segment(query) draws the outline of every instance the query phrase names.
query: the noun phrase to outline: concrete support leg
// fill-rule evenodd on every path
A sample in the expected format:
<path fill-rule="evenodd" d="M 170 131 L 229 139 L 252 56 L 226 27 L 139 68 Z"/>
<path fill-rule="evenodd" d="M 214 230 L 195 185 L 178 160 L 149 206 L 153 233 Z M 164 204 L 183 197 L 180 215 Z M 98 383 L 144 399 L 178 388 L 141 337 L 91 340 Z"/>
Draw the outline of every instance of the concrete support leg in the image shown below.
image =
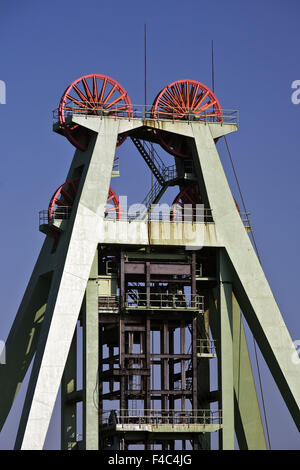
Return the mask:
<path fill-rule="evenodd" d="M 57 250 L 59 254 L 53 275 L 44 319 L 24 406 L 15 447 L 24 449 L 37 450 L 42 449 L 48 428 L 74 333 L 92 265 L 98 243 L 100 233 L 103 228 L 104 210 L 107 199 L 118 132 L 118 123 L 110 119 L 105 125 L 105 133 L 100 128 L 99 134 L 94 136 L 86 153 L 86 164 L 83 170 L 71 216 L 68 222 L 68 228 L 59 243 Z"/>
<path fill-rule="evenodd" d="M 221 405 L 223 426 L 220 432 L 220 449 L 225 450 L 234 450 L 234 404 L 233 381 L 233 348 L 232 325 L 232 283 L 227 266 L 223 250 L 220 250 L 219 263 L 220 282 L 219 295 L 220 334 L 220 366 L 219 371 L 221 395 Z"/>
<path fill-rule="evenodd" d="M 42 276 L 45 272 L 46 265 L 50 269 L 49 263 L 47 263 L 50 254 L 53 241 L 48 237 L 45 241 L 25 293 L 17 314 L 5 344 L 6 348 L 6 360 L 5 367 L 0 367 L 0 394 L 1 398 L 0 415 L 0 432 L 3 426 L 35 353 L 46 308 L 49 291 L 51 283 L 51 272 L 46 276 Z"/>
<path fill-rule="evenodd" d="M 98 400 L 99 395 L 98 386 L 99 347 L 98 314 L 98 285 L 96 279 L 98 275 L 98 251 L 95 256 L 86 290 L 84 310 L 83 329 L 83 388 L 84 392 L 83 401 L 83 442 L 85 450 L 97 450 L 99 443 L 99 414 L 98 409 L 99 405 Z"/>
<path fill-rule="evenodd" d="M 283 319 L 261 266 L 239 214 L 221 163 L 211 131 L 209 126 L 198 126 L 191 122 L 191 127 L 195 140 L 193 151 L 197 175 L 204 183 L 209 203 L 212 210 L 217 236 L 225 248 L 232 266 L 234 291 L 240 307 L 282 395 L 299 431 L 300 429 L 300 402 L 299 367 L 291 359 L 297 352 Z"/>
<path fill-rule="evenodd" d="M 233 297 L 233 356 L 234 378 L 235 402 L 235 424 L 236 434 L 240 450 L 265 450 L 267 449 L 257 396 L 246 339 L 241 312 L 240 308 L 234 295 Z"/>
<path fill-rule="evenodd" d="M 76 393 L 77 383 L 77 331 L 76 331 L 73 338 L 67 361 L 61 384 L 61 450 L 71 450 L 75 448 L 77 439 L 77 415 L 76 408 L 77 410 L 76 399 L 72 400 L 72 394 Z"/>

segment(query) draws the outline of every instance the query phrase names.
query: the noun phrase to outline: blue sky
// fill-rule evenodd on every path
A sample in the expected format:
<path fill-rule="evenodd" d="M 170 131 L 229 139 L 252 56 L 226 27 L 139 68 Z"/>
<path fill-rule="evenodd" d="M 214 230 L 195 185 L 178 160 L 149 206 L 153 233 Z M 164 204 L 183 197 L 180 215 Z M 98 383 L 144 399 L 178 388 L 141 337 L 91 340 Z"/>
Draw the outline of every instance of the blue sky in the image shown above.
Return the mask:
<path fill-rule="evenodd" d="M 47 207 L 54 190 L 64 181 L 74 152 L 72 145 L 64 138 L 52 132 L 52 110 L 56 108 L 66 86 L 80 76 L 91 73 L 107 74 L 120 82 L 136 105 L 144 103 L 143 30 L 146 21 L 148 36 L 148 104 L 152 103 L 160 88 L 178 79 L 191 78 L 211 86 L 210 44 L 213 38 L 215 51 L 215 92 L 223 108 L 239 110 L 240 122 L 239 131 L 228 138 L 248 209 L 251 217 L 264 269 L 293 340 L 300 339 L 299 304 L 298 300 L 299 282 L 299 150 L 300 105 L 291 104 L 291 83 L 300 78 L 299 35 L 300 3 L 296 0 L 237 1 L 233 0 L 208 2 L 199 0 L 142 2 L 137 0 L 106 2 L 93 0 L 37 1 L 0 0 L 0 79 L 6 83 L 6 105 L 0 105 L 0 144 L 1 160 L 0 193 L 2 204 L 2 228 L 0 235 L 1 276 L 0 289 L 1 302 L 0 339 L 6 339 L 44 238 L 38 230 L 38 211 Z M 300 449 L 299 436 L 268 371 L 261 360 L 265 400 L 273 449 Z M 113 182 L 113 188 L 120 194 L 128 194 L 131 201 L 140 202 L 146 193 L 145 182 L 150 184 L 150 174 L 127 141 L 119 150 L 121 178 Z M 20 397 L 0 437 L 0 449 L 12 448 L 21 401 Z M 234 194 L 239 199 L 224 146 L 220 144 L 220 154 Z M 58 427 L 57 411 L 47 437 L 47 448 L 56 448 Z"/>

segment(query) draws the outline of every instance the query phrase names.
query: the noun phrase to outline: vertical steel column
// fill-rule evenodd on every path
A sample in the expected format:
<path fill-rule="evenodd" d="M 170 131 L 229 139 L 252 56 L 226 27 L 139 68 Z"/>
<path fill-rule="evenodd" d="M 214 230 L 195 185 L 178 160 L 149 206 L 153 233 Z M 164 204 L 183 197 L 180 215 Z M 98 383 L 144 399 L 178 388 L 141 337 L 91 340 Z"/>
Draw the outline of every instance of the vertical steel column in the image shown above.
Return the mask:
<path fill-rule="evenodd" d="M 147 314 L 146 323 L 145 334 L 146 338 L 145 339 L 146 345 L 145 349 L 146 363 L 145 365 L 147 370 L 149 374 L 145 376 L 145 385 L 144 383 L 145 391 L 145 398 L 144 402 L 146 411 L 151 409 L 151 387 L 150 364 L 150 342 L 151 322 L 149 317 Z M 151 444 L 147 438 L 145 446 L 146 451 L 151 449 Z"/>
<path fill-rule="evenodd" d="M 103 391 L 103 383 L 101 379 L 101 377 L 103 369 L 103 337 L 102 339 L 103 331 L 102 326 L 99 325 L 99 366 L 98 370 L 99 396 L 98 405 L 99 411 L 98 416 L 99 414 L 99 425 L 103 424 L 102 423 L 103 417 L 103 401 L 102 397 Z M 99 439 L 100 441 L 100 437 L 99 435 Z M 99 447 L 100 449 L 100 444 Z"/>
<path fill-rule="evenodd" d="M 191 288 L 192 300 L 194 295 L 195 297 L 196 292 L 196 254 L 193 250 L 191 257 Z"/>
<path fill-rule="evenodd" d="M 150 263 L 148 260 L 146 263 L 146 299 L 147 307 L 150 307 Z"/>
<path fill-rule="evenodd" d="M 125 395 L 126 391 L 125 363 L 125 328 L 123 316 L 123 310 L 125 303 L 126 299 L 125 288 L 125 266 L 124 253 L 122 250 L 120 253 L 120 305 L 119 316 L 120 314 L 119 331 L 120 336 L 119 343 L 119 360 L 121 372 L 120 383 L 120 408 L 121 412 L 120 415 L 122 420 L 124 415 L 124 411 L 126 408 L 126 399 Z M 122 447 L 122 443 L 120 443 L 120 450 Z"/>
<path fill-rule="evenodd" d="M 146 337 L 146 348 L 145 352 L 146 358 L 146 365 L 145 363 L 146 368 L 149 373 L 146 377 L 145 382 L 146 380 L 145 401 L 145 408 L 149 410 L 151 407 L 151 385 L 150 366 L 151 362 L 150 349 L 151 348 L 150 343 L 151 321 L 149 317 L 150 316 L 147 316 L 146 321 L 146 329 L 145 333 Z"/>
<path fill-rule="evenodd" d="M 174 359 L 170 357 L 169 362 L 169 390 L 174 390 Z M 169 352 L 170 354 L 174 354 L 174 328 L 170 328 L 169 331 Z M 169 409 L 174 409 L 175 399 L 174 401 L 174 396 L 170 395 L 169 400 Z"/>
<path fill-rule="evenodd" d="M 184 354 L 186 353 L 185 348 L 186 350 L 185 339 L 185 323 L 182 319 L 180 327 L 180 354 Z M 181 387 L 182 391 L 186 391 L 186 361 L 185 359 L 181 359 Z M 184 410 L 186 409 L 186 400 L 185 395 L 181 395 L 181 409 Z"/>
<path fill-rule="evenodd" d="M 161 367 L 161 410 L 167 410 L 168 406 L 168 396 L 164 393 L 167 389 L 168 381 L 168 359 L 164 356 L 168 354 L 168 323 L 165 319 L 161 328 L 160 335 L 160 345 L 161 343 L 160 351 L 161 357 L 160 361 Z M 163 450 L 168 450 L 168 442 L 163 440 Z M 164 412 L 162 412 L 162 416 L 164 416 Z"/>
<path fill-rule="evenodd" d="M 124 302 L 126 301 L 125 294 L 125 266 L 124 253 L 122 250 L 120 253 L 120 310 L 122 310 L 124 306 Z"/>
<path fill-rule="evenodd" d="M 198 404 L 198 388 L 197 357 L 197 317 L 193 317 L 192 324 L 192 385 L 192 406 L 195 411 L 195 416 L 197 416 Z M 195 298 L 196 292 L 196 254 L 193 250 L 191 261 L 191 295 L 192 303 Z M 193 449 L 198 451 L 198 439 L 193 439 Z"/>
<path fill-rule="evenodd" d="M 133 340 L 134 340 L 133 336 L 133 332 L 128 331 L 127 333 L 128 337 L 128 352 L 129 354 L 133 354 Z M 128 377 L 128 392 L 133 391 L 134 389 L 134 379 L 133 375 L 130 374 Z M 133 364 L 133 360 L 131 359 L 129 360 L 128 361 L 128 368 L 131 369 Z M 128 399 L 127 402 L 128 404 L 129 397 L 128 395 Z M 131 394 L 134 395 L 134 392 Z M 126 407 L 129 408 L 129 406 Z"/>
<path fill-rule="evenodd" d="M 174 390 L 174 358 L 170 358 L 169 361 L 169 390 Z M 174 328 L 169 328 L 169 355 L 174 354 Z M 175 397 L 171 395 L 169 397 L 169 410 L 174 410 L 175 408 Z M 175 442 L 174 440 L 170 440 L 169 442 L 170 450 L 174 450 L 175 446 Z"/>
<path fill-rule="evenodd" d="M 125 361 L 125 329 L 124 320 L 121 315 L 120 318 L 120 355 L 119 353 L 120 361 L 121 376 L 120 385 L 120 409 L 122 410 L 126 409 L 126 399 L 125 395 L 126 391 Z M 122 411 L 121 415 L 122 417 L 123 413 Z"/>
<path fill-rule="evenodd" d="M 114 350 L 113 346 L 109 345 L 108 347 L 109 353 L 109 370 L 112 375 L 114 367 L 113 360 Z M 109 381 L 109 391 L 112 392 L 113 390 L 113 376 Z"/>
<path fill-rule="evenodd" d="M 192 322 L 192 407 L 195 412 L 194 417 L 195 415 L 195 422 L 197 422 L 198 399 L 198 391 L 197 380 L 198 378 L 197 363 L 197 318 L 198 317 L 194 316 Z M 193 449 L 198 451 L 198 439 L 193 438 Z"/>
<path fill-rule="evenodd" d="M 210 358 L 203 357 L 198 359 L 198 405 L 199 409 L 208 410 L 210 409 L 210 403 L 208 399 L 209 394 L 210 390 Z M 208 291 L 205 291 L 204 295 L 205 301 L 205 308 L 204 315 L 198 316 L 198 339 L 209 340 L 209 316 Z M 199 446 L 201 450 L 209 450 L 210 446 L 211 438 L 210 433 L 203 433 L 199 435 Z M 205 349 L 208 353 L 210 351 Z M 196 352 L 200 352 L 199 350 Z"/>

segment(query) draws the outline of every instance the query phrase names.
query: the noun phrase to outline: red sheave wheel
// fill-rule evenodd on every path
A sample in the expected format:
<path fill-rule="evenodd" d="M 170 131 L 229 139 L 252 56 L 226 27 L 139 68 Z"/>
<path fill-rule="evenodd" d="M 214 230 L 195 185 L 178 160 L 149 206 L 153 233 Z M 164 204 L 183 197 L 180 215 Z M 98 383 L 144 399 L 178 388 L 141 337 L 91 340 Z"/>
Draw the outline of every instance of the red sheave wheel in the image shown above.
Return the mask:
<path fill-rule="evenodd" d="M 156 119 L 187 120 L 210 120 L 222 122 L 222 110 L 219 102 L 214 93 L 207 87 L 198 81 L 185 79 L 174 82 L 162 89 L 157 96 L 152 107 L 152 117 Z M 163 132 L 158 132 L 158 137 L 160 145 L 168 152 L 177 157 L 183 158 L 190 157 L 190 152 L 187 145 L 185 137 Z"/>
<path fill-rule="evenodd" d="M 80 178 L 78 177 L 67 181 L 58 188 L 53 195 L 50 201 L 48 209 L 48 223 L 54 219 L 68 219 L 70 215 L 77 191 Z M 120 219 L 121 215 L 121 209 L 118 197 L 114 191 L 110 187 L 108 196 L 107 203 L 105 210 L 105 217 L 114 218 Z"/>
<path fill-rule="evenodd" d="M 113 79 L 107 76 L 98 74 L 90 74 L 79 78 L 69 85 L 62 96 L 59 106 L 59 122 L 63 132 L 67 139 L 77 148 L 82 151 L 86 150 L 88 146 L 91 133 L 86 129 L 78 125 L 67 125 L 66 120 L 68 116 L 73 114 L 114 116 L 125 117 L 132 117 L 133 114 L 131 102 L 124 88 L 117 82 Z M 121 145 L 127 136 L 119 136 L 117 146 Z"/>
<path fill-rule="evenodd" d="M 195 209 L 196 211 L 196 204 L 202 204 L 202 199 L 199 190 L 198 184 L 193 184 L 184 188 L 175 198 L 172 204 L 171 217 L 171 221 L 184 221 L 184 204 L 188 204 L 192 206 L 192 213 L 187 216 L 193 220 L 196 214 Z"/>

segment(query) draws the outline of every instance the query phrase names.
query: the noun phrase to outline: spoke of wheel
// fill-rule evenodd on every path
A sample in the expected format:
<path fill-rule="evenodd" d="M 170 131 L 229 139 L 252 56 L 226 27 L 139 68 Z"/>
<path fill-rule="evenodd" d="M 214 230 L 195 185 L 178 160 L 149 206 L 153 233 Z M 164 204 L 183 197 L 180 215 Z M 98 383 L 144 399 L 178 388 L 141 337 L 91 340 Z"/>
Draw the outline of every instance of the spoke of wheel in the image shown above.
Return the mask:
<path fill-rule="evenodd" d="M 83 102 L 84 102 L 88 105 L 89 104 L 88 101 L 86 94 L 85 96 L 84 94 L 76 85 L 72 85 L 74 86 L 72 87 L 75 92 L 76 92 Z"/>
<path fill-rule="evenodd" d="M 161 109 L 165 111 L 169 112 L 171 109 L 170 105 L 165 103 L 162 99 L 161 101 L 158 105 L 158 108 L 161 108 L 157 110 L 160 111 Z"/>
<path fill-rule="evenodd" d="M 68 190 L 72 196 L 73 200 L 74 201 L 77 190 L 77 186 L 76 188 L 74 184 L 72 183 L 74 182 L 70 182 L 68 189 Z"/>
<path fill-rule="evenodd" d="M 169 105 L 165 105 L 159 104 L 159 108 L 161 108 L 157 111 L 161 112 L 162 111 L 168 114 L 172 114 L 174 108 L 170 107 Z"/>
<path fill-rule="evenodd" d="M 185 84 L 185 100 L 187 107 L 188 111 L 189 109 L 189 103 L 190 105 L 189 96 L 190 98 L 189 89 L 189 85 L 187 81 Z"/>
<path fill-rule="evenodd" d="M 209 90 L 207 90 L 205 94 L 201 97 L 201 95 L 195 104 L 194 106 L 194 110 L 196 110 L 205 99 L 208 95 L 209 94 Z"/>
<path fill-rule="evenodd" d="M 178 84 L 176 82 L 175 87 L 176 91 L 180 101 L 183 108 L 184 110 L 186 107 L 186 103 L 185 103 L 183 98 Z"/>
<path fill-rule="evenodd" d="M 160 97 L 159 103 L 158 101 L 158 105 L 161 100 L 166 102 L 171 108 L 174 108 L 174 98 L 172 94 L 168 92 L 169 96 L 165 93 Z M 168 91 L 170 90 L 165 90 Z"/>
<path fill-rule="evenodd" d="M 102 102 L 106 86 L 107 82 L 107 78 L 105 78 L 102 86 L 100 94 L 98 100 L 99 104 L 102 104 Z"/>
<path fill-rule="evenodd" d="M 117 103 L 121 100 L 127 95 L 125 93 L 123 94 L 118 97 L 107 106 L 106 105 L 106 109 L 108 109 L 113 105 Z"/>
<path fill-rule="evenodd" d="M 195 87 L 196 86 L 192 85 L 193 95 L 192 101 L 190 106 L 191 108 L 192 109 L 193 109 L 195 101 L 197 97 L 199 88 L 200 87 L 199 84 Z"/>
<path fill-rule="evenodd" d="M 170 99 L 170 98 L 165 95 L 164 96 L 160 98 L 160 102 L 161 102 L 170 109 L 173 109 L 174 108 L 174 104 Z M 160 103 L 157 105 L 161 106 Z"/>
<path fill-rule="evenodd" d="M 215 101 L 211 102 L 210 100 L 209 102 L 202 106 L 200 109 L 201 112 L 205 111 L 207 109 L 212 106 L 217 102 Z"/>
<path fill-rule="evenodd" d="M 86 97 L 87 95 L 89 101 L 92 102 L 93 102 L 93 97 L 91 93 L 88 85 L 85 78 L 83 78 L 82 81 L 86 94 Z"/>
<path fill-rule="evenodd" d="M 178 92 L 178 86 L 176 83 L 170 90 L 175 98 L 177 103 L 178 103 L 178 105 L 182 110 L 182 106 L 184 107 L 181 96 L 180 92 Z"/>
<path fill-rule="evenodd" d="M 186 90 L 186 84 L 185 82 L 180 84 L 181 94 L 183 98 L 183 101 L 186 108 L 187 103 Z"/>
<path fill-rule="evenodd" d="M 65 108 L 64 109 L 68 111 L 78 112 L 85 113 L 87 108 L 86 107 L 84 108 L 77 108 L 65 106 Z"/>
<path fill-rule="evenodd" d="M 178 84 L 175 84 L 174 94 L 178 97 L 181 107 L 183 113 L 187 112 L 186 111 L 186 103 L 185 103 L 183 98 Z"/>
<path fill-rule="evenodd" d="M 180 108 L 181 110 L 181 106 L 176 97 L 172 94 L 170 89 L 166 89 L 166 91 L 169 95 L 171 99 L 173 102 L 173 108 L 175 108 L 175 104 L 177 104 L 179 110 Z"/>
<path fill-rule="evenodd" d="M 195 204 L 195 202 L 187 192 L 186 191 L 182 197 L 182 201 L 184 197 L 185 198 L 189 201 L 192 203 L 190 204 Z M 185 202 L 184 203 L 185 205 Z"/>
<path fill-rule="evenodd" d="M 105 105 L 115 91 L 117 87 L 117 85 L 114 85 L 110 92 L 109 92 L 107 96 L 103 102 L 103 106 Z"/>
<path fill-rule="evenodd" d="M 62 187 L 61 194 L 64 198 L 70 202 L 74 203 L 72 202 L 74 201 L 72 196 L 68 193 L 68 191 L 63 188 Z"/>
<path fill-rule="evenodd" d="M 66 97 L 78 105 L 79 107 L 84 108 L 86 109 L 88 104 L 88 102 L 84 102 L 84 103 L 80 101 L 68 94 Z"/>
<path fill-rule="evenodd" d="M 97 104 L 98 98 L 97 81 L 97 80 L 96 76 L 93 76 L 93 100 L 95 104 Z"/>
<path fill-rule="evenodd" d="M 62 201 L 61 199 L 57 199 L 55 202 L 55 204 L 57 204 L 59 206 L 66 206 L 67 205 L 66 202 Z"/>

